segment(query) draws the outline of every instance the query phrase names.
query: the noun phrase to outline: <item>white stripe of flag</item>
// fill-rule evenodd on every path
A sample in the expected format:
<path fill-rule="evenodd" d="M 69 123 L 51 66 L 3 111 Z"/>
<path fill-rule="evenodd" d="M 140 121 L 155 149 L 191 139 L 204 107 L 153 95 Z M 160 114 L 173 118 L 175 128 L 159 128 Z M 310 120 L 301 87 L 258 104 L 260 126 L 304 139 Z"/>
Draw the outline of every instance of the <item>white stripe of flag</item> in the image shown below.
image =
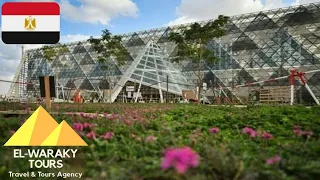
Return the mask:
<path fill-rule="evenodd" d="M 60 16 L 58 15 L 31 15 L 31 17 L 36 19 L 36 28 L 33 30 L 31 30 L 33 32 L 41 31 L 43 32 L 48 31 L 52 32 L 53 31 L 60 31 Z M 27 18 L 29 18 L 29 15 L 2 15 L 2 31 L 9 32 L 11 31 L 16 32 L 29 32 L 31 31 L 30 30 L 26 30 L 24 26 L 26 17 Z"/>

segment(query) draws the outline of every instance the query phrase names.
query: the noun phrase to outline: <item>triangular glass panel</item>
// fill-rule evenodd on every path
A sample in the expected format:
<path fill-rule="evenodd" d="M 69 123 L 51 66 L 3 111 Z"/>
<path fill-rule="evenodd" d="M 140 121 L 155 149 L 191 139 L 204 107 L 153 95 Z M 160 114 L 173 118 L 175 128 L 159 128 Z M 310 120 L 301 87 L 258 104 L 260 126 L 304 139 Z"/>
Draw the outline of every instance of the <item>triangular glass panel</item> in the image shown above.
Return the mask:
<path fill-rule="evenodd" d="M 86 53 L 86 55 L 85 55 L 80 63 L 80 65 L 84 65 L 95 64 L 95 63 L 89 54 L 90 53 Z"/>
<path fill-rule="evenodd" d="M 260 30 L 264 30 L 269 29 L 278 28 L 278 25 L 265 14 L 262 12 L 261 11 L 249 25 L 245 30 L 245 32 L 250 32 Z"/>
<path fill-rule="evenodd" d="M 75 84 L 74 83 L 75 80 L 74 79 L 70 79 L 66 84 L 65 87 L 75 89 L 77 88 Z"/>
<path fill-rule="evenodd" d="M 145 46 L 145 44 L 143 40 L 141 39 L 137 33 L 134 33 L 129 41 L 127 42 L 126 47 L 142 46 Z"/>
<path fill-rule="evenodd" d="M 87 51 L 84 46 L 84 44 L 83 46 L 81 42 L 79 42 L 74 49 L 72 53 L 73 54 L 82 53 L 86 53 Z"/>
<path fill-rule="evenodd" d="M 171 28 L 169 27 L 168 27 L 159 39 L 157 43 L 164 43 L 169 41 L 169 37 L 171 32 L 173 32 Z"/>
<path fill-rule="evenodd" d="M 99 87 L 99 89 L 110 89 L 110 86 L 108 80 L 104 79 L 100 81 L 98 85 Z"/>
<path fill-rule="evenodd" d="M 258 49 L 258 48 L 257 44 L 244 33 L 242 33 L 237 40 L 233 43 L 232 47 L 232 51 L 236 51 L 249 50 Z"/>
<path fill-rule="evenodd" d="M 94 88 L 88 79 L 85 79 L 79 88 L 79 89 L 94 90 Z"/>

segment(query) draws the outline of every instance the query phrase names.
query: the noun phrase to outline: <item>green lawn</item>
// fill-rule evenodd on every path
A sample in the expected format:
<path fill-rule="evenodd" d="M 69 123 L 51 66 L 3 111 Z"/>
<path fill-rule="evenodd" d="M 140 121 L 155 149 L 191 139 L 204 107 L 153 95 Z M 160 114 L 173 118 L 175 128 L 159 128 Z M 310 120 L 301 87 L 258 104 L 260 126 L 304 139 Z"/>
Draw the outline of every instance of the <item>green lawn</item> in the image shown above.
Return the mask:
<path fill-rule="evenodd" d="M 63 119 L 74 127 L 87 143 L 89 147 L 78 148 L 77 159 L 63 160 L 64 168 L 55 170 L 30 169 L 28 159 L 12 159 L 14 148 L 6 147 L 1 148 L 0 179 L 8 179 L 8 171 L 19 172 L 35 171 L 50 172 L 62 171 L 67 172 L 84 172 L 83 178 L 96 179 L 126 180 L 131 179 L 137 180 L 144 179 L 192 179 L 196 180 L 213 179 L 221 180 L 246 179 L 273 179 L 277 180 L 286 179 L 317 179 L 320 175 L 320 107 L 308 108 L 302 107 L 276 106 L 272 107 L 264 106 L 243 108 L 223 107 L 215 107 L 199 105 L 134 104 L 87 104 L 81 105 L 73 104 L 53 104 L 53 112 L 78 112 L 107 114 L 100 116 L 93 114 L 69 115 L 53 115 L 59 124 Z M 17 117 L 1 118 L 0 125 L 1 141 L 2 145 L 9 139 L 13 131 L 17 130 L 30 115 L 21 115 Z M 0 110 L 17 109 L 24 110 L 29 107 L 33 110 L 37 109 L 38 104 L 0 104 Z M 180 150 L 188 146 L 190 150 Z M 183 169 L 183 174 L 177 171 Z M 170 154 L 167 150 L 172 149 Z"/>

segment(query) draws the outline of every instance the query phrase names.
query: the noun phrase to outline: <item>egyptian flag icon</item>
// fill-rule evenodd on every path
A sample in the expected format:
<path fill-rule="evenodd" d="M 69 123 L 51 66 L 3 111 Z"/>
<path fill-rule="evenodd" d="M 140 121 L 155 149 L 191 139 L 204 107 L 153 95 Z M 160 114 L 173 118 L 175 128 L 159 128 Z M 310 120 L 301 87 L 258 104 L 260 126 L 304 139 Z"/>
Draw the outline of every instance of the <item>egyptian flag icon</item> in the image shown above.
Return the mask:
<path fill-rule="evenodd" d="M 60 38 L 60 7 L 57 3 L 53 2 L 7 2 L 2 5 L 2 22 L 1 26 L 2 30 L 2 41 L 7 44 L 55 44 L 59 42 Z"/>

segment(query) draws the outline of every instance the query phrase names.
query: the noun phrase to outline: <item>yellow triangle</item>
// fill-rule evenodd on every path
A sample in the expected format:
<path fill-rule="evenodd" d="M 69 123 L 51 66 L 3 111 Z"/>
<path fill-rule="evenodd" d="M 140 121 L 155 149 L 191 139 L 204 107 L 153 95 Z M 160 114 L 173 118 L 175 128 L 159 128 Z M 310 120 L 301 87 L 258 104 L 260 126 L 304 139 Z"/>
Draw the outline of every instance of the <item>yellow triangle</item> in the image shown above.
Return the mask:
<path fill-rule="evenodd" d="M 32 146 L 40 146 L 47 137 L 53 132 L 55 128 L 59 126 L 59 125 L 53 118 L 45 109 L 40 106 L 38 109 L 39 109 L 39 111 L 36 122 L 34 126 L 32 136 L 29 145 Z"/>
<path fill-rule="evenodd" d="M 57 144 L 61 131 L 62 127 L 62 123 L 60 123 L 52 132 L 42 143 L 41 146 L 57 146 Z"/>
<path fill-rule="evenodd" d="M 66 121 L 62 121 L 60 124 L 61 126 L 61 130 L 59 136 L 58 143 L 57 141 L 57 146 L 88 146 L 86 142 L 70 127 Z"/>
<path fill-rule="evenodd" d="M 15 133 L 5 144 L 4 146 L 29 146 L 30 141 L 32 136 L 33 131 L 38 115 L 40 109 L 38 108 L 27 120 Z"/>

